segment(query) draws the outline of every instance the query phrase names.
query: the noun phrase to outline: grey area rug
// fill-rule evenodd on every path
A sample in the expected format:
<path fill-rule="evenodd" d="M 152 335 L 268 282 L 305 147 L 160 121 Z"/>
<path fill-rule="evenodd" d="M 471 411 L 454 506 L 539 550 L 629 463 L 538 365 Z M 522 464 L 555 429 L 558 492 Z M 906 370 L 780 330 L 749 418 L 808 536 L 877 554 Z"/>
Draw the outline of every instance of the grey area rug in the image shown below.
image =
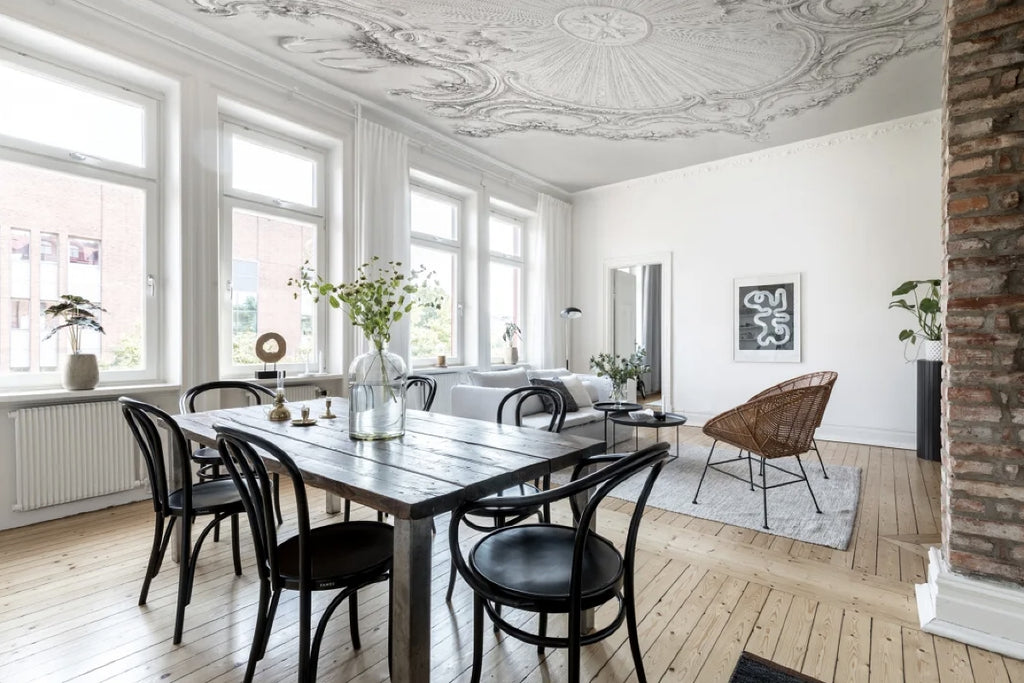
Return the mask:
<path fill-rule="evenodd" d="M 768 530 L 763 529 L 762 493 L 760 489 L 750 490 L 749 484 L 709 468 L 696 505 L 692 501 L 709 451 L 707 447 L 683 444 L 678 458 L 666 465 L 647 500 L 650 506 L 842 550 L 848 547 L 855 521 L 859 497 L 861 468 L 826 464 L 829 478 L 825 479 L 813 452 L 801 457 L 822 513 L 817 515 L 805 482 L 768 490 Z M 612 495 L 635 501 L 642 487 L 642 478 L 636 477 L 620 486 Z M 745 478 L 749 475 L 746 458 L 721 466 Z M 715 450 L 715 462 L 737 454 L 737 449 L 719 445 Z M 788 470 L 800 472 L 794 457 L 769 461 Z M 768 468 L 768 486 L 789 479 L 785 475 Z M 756 458 L 754 464 L 755 481 L 760 482 Z"/>

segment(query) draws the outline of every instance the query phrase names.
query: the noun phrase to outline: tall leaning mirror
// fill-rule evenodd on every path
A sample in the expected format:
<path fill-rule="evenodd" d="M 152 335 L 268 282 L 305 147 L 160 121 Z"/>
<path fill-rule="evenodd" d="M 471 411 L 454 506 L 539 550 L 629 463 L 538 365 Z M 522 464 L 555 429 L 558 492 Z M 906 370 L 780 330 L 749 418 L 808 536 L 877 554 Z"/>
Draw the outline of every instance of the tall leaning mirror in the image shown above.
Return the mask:
<path fill-rule="evenodd" d="M 647 362 L 651 367 L 638 384 L 636 400 L 641 403 L 661 404 L 666 411 L 674 408 L 671 398 L 671 274 L 671 253 L 666 252 L 614 259 L 605 261 L 607 298 L 606 311 L 607 328 L 605 348 L 621 356 L 629 356 L 639 345 L 647 351 Z"/>

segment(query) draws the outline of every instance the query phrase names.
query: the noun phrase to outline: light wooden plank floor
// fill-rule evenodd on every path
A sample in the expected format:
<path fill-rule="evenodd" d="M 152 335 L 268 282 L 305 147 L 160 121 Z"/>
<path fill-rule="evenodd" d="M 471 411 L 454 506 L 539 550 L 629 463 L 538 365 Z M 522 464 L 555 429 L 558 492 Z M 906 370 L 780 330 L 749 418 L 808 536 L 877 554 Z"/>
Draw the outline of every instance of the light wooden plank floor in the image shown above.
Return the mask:
<path fill-rule="evenodd" d="M 746 650 L 826 681 L 1024 681 L 1024 663 L 919 631 L 912 584 L 924 580 L 925 564 L 912 539 L 933 537 L 939 527 L 938 463 L 918 461 L 912 452 L 823 441 L 825 463 L 861 466 L 863 481 L 858 519 L 850 549 L 839 551 L 652 508 L 645 515 L 638 565 L 640 631 L 648 678 L 653 681 L 726 681 L 741 651 Z M 0 533 L 0 681 L 238 681 L 244 671 L 258 592 L 247 533 L 243 522 L 243 577 L 234 577 L 227 540 L 204 547 L 181 646 L 171 645 L 176 583 L 175 567 L 169 563 L 154 581 L 147 606 L 136 605 L 152 532 L 152 505 L 143 502 Z M 320 661 L 320 681 L 386 681 L 386 588 L 377 585 L 361 596 L 362 650 L 352 651 L 345 614 L 334 616 Z M 434 559 L 432 681 L 467 681 L 470 660 L 471 595 L 460 582 L 451 606 L 443 601 L 448 562 L 445 519 L 439 517 Z M 486 631 L 485 679 L 504 682 L 559 681 L 565 678 L 565 657 L 557 650 L 539 658 L 534 648 Z M 292 593 L 284 594 L 267 653 L 257 671 L 257 681 L 294 680 L 298 605 Z M 623 628 L 615 637 L 584 650 L 585 679 L 598 682 L 636 681 Z M 603 532 L 620 536 L 627 525 L 630 503 L 611 500 L 599 519 Z M 698 429 L 685 427 L 685 443 L 707 443 Z M 316 522 L 329 521 L 315 493 Z M 357 518 L 372 518 L 372 511 L 357 508 Z M 315 607 L 327 604 L 319 595 Z"/>

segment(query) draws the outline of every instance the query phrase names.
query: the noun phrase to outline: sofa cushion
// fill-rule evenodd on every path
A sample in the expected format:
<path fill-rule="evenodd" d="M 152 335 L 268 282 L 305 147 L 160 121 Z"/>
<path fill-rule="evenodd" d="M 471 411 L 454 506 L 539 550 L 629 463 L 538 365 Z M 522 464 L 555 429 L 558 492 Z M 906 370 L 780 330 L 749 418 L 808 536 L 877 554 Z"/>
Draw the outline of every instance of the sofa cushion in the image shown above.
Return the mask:
<path fill-rule="evenodd" d="M 572 374 L 568 369 L 559 367 L 559 368 L 538 369 L 534 370 L 528 370 L 527 373 L 529 379 L 540 378 L 548 378 L 561 377 Z"/>
<path fill-rule="evenodd" d="M 579 378 L 575 375 L 568 375 L 559 378 L 572 396 L 576 404 L 578 409 L 591 406 L 593 402 L 590 395 Z"/>
<path fill-rule="evenodd" d="M 565 408 L 567 413 L 578 411 L 579 407 L 575 401 L 574 397 L 560 378 L 554 378 L 550 379 L 544 378 L 534 378 L 530 382 L 537 386 L 543 386 L 551 388 L 558 392 L 562 397 L 565 404 Z M 545 409 L 550 411 L 552 409 L 550 405 L 550 399 L 545 402 Z M 541 397 L 543 401 L 545 397 Z"/>
<path fill-rule="evenodd" d="M 516 369 L 493 371 L 472 371 L 468 373 L 469 380 L 475 386 L 507 388 L 508 389 L 530 385 L 526 370 L 522 368 L 514 368 Z"/>

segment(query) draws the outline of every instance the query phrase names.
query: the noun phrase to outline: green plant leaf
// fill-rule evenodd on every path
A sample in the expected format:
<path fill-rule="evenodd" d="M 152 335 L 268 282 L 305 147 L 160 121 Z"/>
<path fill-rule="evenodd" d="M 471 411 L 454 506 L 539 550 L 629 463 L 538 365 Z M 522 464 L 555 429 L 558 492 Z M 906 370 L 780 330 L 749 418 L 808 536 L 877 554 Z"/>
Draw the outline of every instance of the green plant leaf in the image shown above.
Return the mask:
<path fill-rule="evenodd" d="M 894 290 L 892 292 L 892 296 L 901 296 L 909 293 L 915 290 L 918 285 L 918 281 L 912 281 L 907 281 L 902 284 Z"/>

